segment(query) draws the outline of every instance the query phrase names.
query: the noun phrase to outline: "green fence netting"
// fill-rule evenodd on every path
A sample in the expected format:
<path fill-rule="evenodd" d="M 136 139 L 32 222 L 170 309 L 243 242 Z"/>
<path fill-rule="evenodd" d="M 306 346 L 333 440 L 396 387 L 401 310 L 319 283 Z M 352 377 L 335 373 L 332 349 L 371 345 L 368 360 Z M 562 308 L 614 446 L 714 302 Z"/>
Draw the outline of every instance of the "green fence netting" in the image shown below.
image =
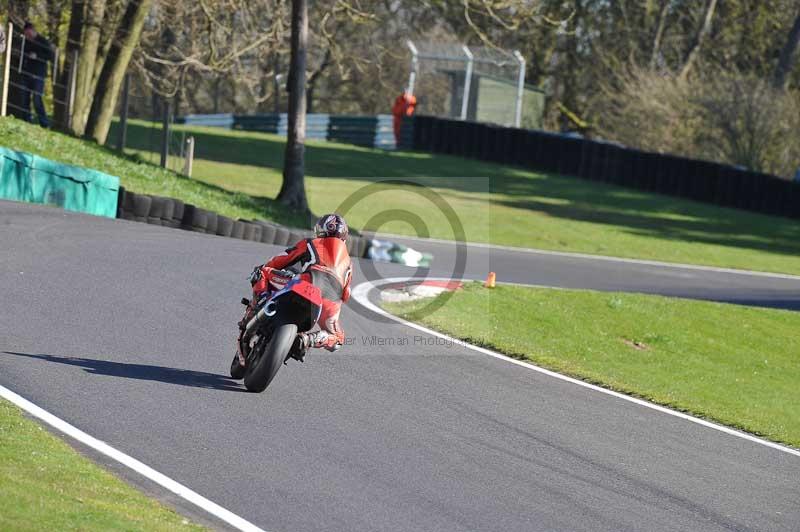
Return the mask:
<path fill-rule="evenodd" d="M 59 163 L 35 155 L 0 147 L 0 198 L 5 199 L 58 206 L 68 210 L 116 218 L 119 184 L 119 178 L 93 170 Z"/>

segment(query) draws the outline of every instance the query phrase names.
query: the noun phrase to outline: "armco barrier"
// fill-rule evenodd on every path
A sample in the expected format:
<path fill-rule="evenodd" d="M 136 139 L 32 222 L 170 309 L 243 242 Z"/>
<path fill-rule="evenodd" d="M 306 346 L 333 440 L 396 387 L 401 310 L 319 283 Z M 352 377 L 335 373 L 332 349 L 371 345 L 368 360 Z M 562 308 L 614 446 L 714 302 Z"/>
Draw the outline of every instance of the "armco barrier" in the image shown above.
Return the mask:
<path fill-rule="evenodd" d="M 119 178 L 96 171 L 55 162 L 35 155 L 0 147 L 0 198 L 34 203 L 54 205 L 68 210 L 113 218 L 117 216 Z"/>
<path fill-rule="evenodd" d="M 306 139 L 331 141 L 387 149 L 396 149 L 396 144 L 393 131 L 393 116 L 386 114 L 370 116 L 332 115 L 320 113 L 306 115 Z M 175 121 L 182 124 L 262 132 L 286 135 L 288 124 L 287 114 L 268 113 L 251 115 L 216 114 L 204 115 L 189 115 L 179 118 Z M 412 143 L 410 136 L 412 130 L 408 128 L 404 138 L 401 128 L 401 147 L 411 147 Z"/>
<path fill-rule="evenodd" d="M 769 214 L 800 219 L 800 184 L 769 175 L 716 163 L 636 150 L 611 143 L 558 134 L 426 116 L 416 116 L 404 121 L 403 134 L 411 143 L 410 147 L 416 150 L 456 155 L 504 164 L 514 164 L 534 170 L 574 176 L 697 201 Z"/>

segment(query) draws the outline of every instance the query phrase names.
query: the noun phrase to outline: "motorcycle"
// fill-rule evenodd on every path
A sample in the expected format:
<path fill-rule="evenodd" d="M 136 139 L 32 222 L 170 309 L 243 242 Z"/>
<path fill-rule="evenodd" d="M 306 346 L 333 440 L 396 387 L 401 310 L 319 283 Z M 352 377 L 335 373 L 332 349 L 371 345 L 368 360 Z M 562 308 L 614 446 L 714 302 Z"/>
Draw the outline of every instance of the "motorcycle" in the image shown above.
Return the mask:
<path fill-rule="evenodd" d="M 237 351 L 231 364 L 230 375 L 235 379 L 243 379 L 246 390 L 254 392 L 263 392 L 274 378 L 278 371 L 291 357 L 302 362 L 306 350 L 298 345 L 303 342 L 298 333 L 310 331 L 319 318 L 322 308 L 321 290 L 303 276 L 290 271 L 262 267 L 256 270 L 251 278 L 251 283 L 254 287 L 254 305 L 244 297 L 241 302 L 249 308 L 239 325 L 240 333 L 237 342 Z"/>

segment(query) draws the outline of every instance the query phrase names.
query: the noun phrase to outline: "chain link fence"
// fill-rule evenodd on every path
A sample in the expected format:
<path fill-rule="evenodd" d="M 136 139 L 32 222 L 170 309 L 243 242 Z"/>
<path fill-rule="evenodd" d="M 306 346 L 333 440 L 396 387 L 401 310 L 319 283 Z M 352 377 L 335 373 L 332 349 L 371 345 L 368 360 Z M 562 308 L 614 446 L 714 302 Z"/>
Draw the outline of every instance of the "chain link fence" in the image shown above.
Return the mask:
<path fill-rule="evenodd" d="M 127 74 L 115 112 L 115 117 L 108 135 L 107 144 L 127 153 L 136 155 L 147 162 L 165 167 L 178 173 L 189 174 L 194 141 L 181 126 L 176 126 L 176 115 L 173 103 L 155 92 L 144 84 L 136 82 L 131 74 Z"/>
<path fill-rule="evenodd" d="M 544 93 L 540 89 L 524 84 L 526 62 L 519 53 L 486 47 L 470 47 L 460 43 L 420 42 L 407 41 L 407 46 L 412 56 L 409 75 L 408 90 L 418 98 L 418 114 L 528 128 L 541 128 L 544 105 Z"/>

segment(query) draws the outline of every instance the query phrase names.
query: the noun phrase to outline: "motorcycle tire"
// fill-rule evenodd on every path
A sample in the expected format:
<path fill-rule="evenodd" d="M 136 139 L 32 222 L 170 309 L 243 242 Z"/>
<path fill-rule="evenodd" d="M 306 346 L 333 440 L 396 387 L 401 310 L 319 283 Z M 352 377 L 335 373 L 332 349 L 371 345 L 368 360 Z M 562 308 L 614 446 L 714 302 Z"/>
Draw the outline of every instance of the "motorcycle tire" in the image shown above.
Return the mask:
<path fill-rule="evenodd" d="M 284 362 L 297 334 L 297 324 L 281 324 L 276 327 L 271 339 L 261 355 L 254 364 L 248 366 L 245 371 L 244 384 L 248 391 L 260 393 L 265 390 L 273 379 Z"/>

